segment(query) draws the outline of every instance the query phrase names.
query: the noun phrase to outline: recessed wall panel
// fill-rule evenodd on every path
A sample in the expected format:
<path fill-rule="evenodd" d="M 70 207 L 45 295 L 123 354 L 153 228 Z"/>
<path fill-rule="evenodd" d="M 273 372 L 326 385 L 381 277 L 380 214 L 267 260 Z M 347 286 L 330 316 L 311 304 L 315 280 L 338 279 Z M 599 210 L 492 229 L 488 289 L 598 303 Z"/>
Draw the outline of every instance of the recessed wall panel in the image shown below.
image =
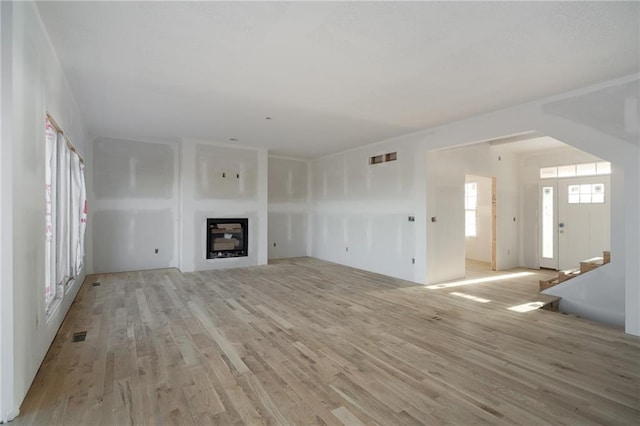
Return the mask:
<path fill-rule="evenodd" d="M 126 199 L 130 198 L 145 199 L 168 199 L 173 197 L 175 152 L 172 146 L 165 144 L 109 139 L 99 139 L 94 142 L 94 160 L 93 171 L 94 175 L 93 186 L 96 199 Z"/>
<path fill-rule="evenodd" d="M 268 216 L 269 254 L 270 259 L 297 257 L 306 256 L 307 213 L 302 212 L 296 213 L 288 212 L 270 212 Z"/>
<path fill-rule="evenodd" d="M 268 171 L 268 190 L 269 202 L 306 202 L 307 196 L 307 163 L 303 161 L 276 158 L 270 157 Z"/>
<path fill-rule="evenodd" d="M 96 212 L 93 216 L 93 242 L 94 268 L 96 273 L 161 268 L 170 267 L 173 255 L 174 235 L 174 218 L 171 209 L 163 210 L 104 210 Z"/>
<path fill-rule="evenodd" d="M 251 150 L 230 148 L 211 145 L 197 144 L 195 162 L 193 166 L 195 170 L 195 196 L 199 199 L 241 199 L 252 200 L 257 196 L 257 151 Z"/>

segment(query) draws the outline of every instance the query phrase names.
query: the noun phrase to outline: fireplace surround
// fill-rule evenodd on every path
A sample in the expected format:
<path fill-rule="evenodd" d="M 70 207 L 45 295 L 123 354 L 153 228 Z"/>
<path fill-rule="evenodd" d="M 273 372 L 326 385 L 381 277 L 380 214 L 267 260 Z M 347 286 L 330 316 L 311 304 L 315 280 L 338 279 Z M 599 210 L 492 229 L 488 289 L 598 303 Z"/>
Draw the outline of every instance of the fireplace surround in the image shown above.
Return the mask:
<path fill-rule="evenodd" d="M 206 230 L 207 234 L 206 243 L 206 259 L 214 259 L 244 257 L 248 256 L 248 218 L 208 218 Z"/>

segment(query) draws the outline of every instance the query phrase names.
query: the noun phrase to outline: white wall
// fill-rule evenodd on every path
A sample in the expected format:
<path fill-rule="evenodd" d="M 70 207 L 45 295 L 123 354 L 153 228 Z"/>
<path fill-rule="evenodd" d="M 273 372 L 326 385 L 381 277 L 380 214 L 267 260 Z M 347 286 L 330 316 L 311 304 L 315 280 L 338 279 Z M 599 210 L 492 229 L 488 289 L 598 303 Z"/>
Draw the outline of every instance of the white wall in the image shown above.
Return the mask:
<path fill-rule="evenodd" d="M 87 255 L 91 260 L 90 270 L 95 273 L 174 267 L 178 267 L 179 205 L 179 144 L 170 142 L 145 142 L 99 138 L 93 142 L 92 188 L 90 202 L 90 221 L 93 225 L 91 243 L 92 251 Z"/>
<path fill-rule="evenodd" d="M 287 258 L 304 256 L 308 255 L 309 208 L 308 181 L 309 165 L 307 161 L 269 156 L 268 161 L 268 255 L 269 259 Z"/>
<path fill-rule="evenodd" d="M 13 273 L 12 238 L 12 156 L 12 93 L 12 2 L 0 2 L 0 38 L 3 42 L 0 46 L 0 236 L 0 302 L 0 342 L 13 342 L 14 337 L 13 284 L 12 277 Z M 14 355 L 13 350 L 0 350 L 0 422 L 6 421 L 16 416 L 14 400 L 14 375 L 13 371 Z"/>
<path fill-rule="evenodd" d="M 464 253 L 463 247 L 451 250 L 460 238 L 447 232 L 460 228 L 461 219 L 450 217 L 459 224 L 455 226 L 444 226 L 439 220 L 456 207 L 448 205 L 446 197 L 439 197 L 462 185 L 463 179 L 453 186 L 455 176 L 447 176 L 447 182 L 440 183 L 429 177 L 433 170 L 426 171 L 424 159 L 430 151 L 534 131 L 555 138 L 613 164 L 612 187 L 612 266 L 606 270 L 611 302 L 605 309 L 625 313 L 625 328 L 628 333 L 640 335 L 640 271 L 637 260 L 640 256 L 639 230 L 640 220 L 638 186 L 638 133 L 622 117 L 627 99 L 638 100 L 638 75 L 633 75 L 556 96 L 455 122 L 355 150 L 338 154 L 313 162 L 313 256 L 422 283 L 462 275 L 464 254 L 449 258 L 443 253 Z M 385 183 L 375 192 L 370 189 L 372 174 L 367 174 L 366 158 L 371 155 L 397 150 L 403 162 L 400 171 L 379 172 Z M 517 230 L 498 231 L 498 239 L 504 231 L 509 242 L 498 246 L 498 267 L 503 268 L 518 264 L 520 244 Z M 351 244 L 353 237 L 365 240 L 365 249 L 372 245 L 372 257 L 358 252 L 354 255 L 345 254 L 345 243 Z M 405 241 L 401 215 L 416 214 L 415 226 L 409 233 L 414 243 L 396 244 Z M 498 201 L 499 220 L 505 221 L 518 216 L 519 204 L 502 207 Z M 361 225 L 372 221 L 377 211 L 389 216 L 383 225 L 384 232 L 373 232 L 374 227 Z M 412 274 L 406 266 L 406 258 L 413 253 L 417 258 Z M 586 305 L 597 305 L 599 294 L 595 294 Z M 506 189 L 507 197 L 498 195 L 499 199 L 509 199 L 509 191 L 519 192 L 517 188 Z M 378 247 L 392 247 L 389 254 L 381 254 Z M 620 292 L 625 294 L 623 307 L 618 301 Z M 437 215 L 439 221 L 432 224 L 428 219 Z M 444 258 L 444 263 L 431 261 Z M 491 175 L 480 171 L 475 174 Z M 356 190 L 352 190 L 354 177 Z"/>
<path fill-rule="evenodd" d="M 236 267 L 261 265 L 267 263 L 267 181 L 268 177 L 267 164 L 267 152 L 263 149 L 241 148 L 207 141 L 183 140 L 181 146 L 181 171 L 180 184 L 181 192 L 180 215 L 181 219 L 180 254 L 180 267 L 183 272 Z M 216 259 L 206 259 L 206 218 L 249 218 L 249 248 L 247 257 Z"/>
<path fill-rule="evenodd" d="M 424 166 L 414 157 L 414 148 L 397 140 L 382 147 L 372 146 L 322 158 L 311 162 L 312 188 L 312 223 L 313 231 L 312 256 L 326 260 L 414 281 L 423 280 L 424 267 L 421 271 L 412 261 L 420 262 L 423 258 L 417 249 L 416 237 L 424 225 L 423 210 L 416 205 L 415 200 L 423 188 L 415 176 L 417 169 L 423 174 Z M 397 151 L 397 160 L 373 165 L 368 164 L 369 157 Z M 408 220 L 409 216 L 422 218 L 422 223 Z"/>
<path fill-rule="evenodd" d="M 427 213 L 429 218 L 427 231 L 427 283 L 433 283 L 463 277 L 465 272 L 464 199 L 465 174 L 496 177 L 497 206 L 496 233 L 496 268 L 500 270 L 517 266 L 518 232 L 518 205 L 519 201 L 516 157 L 497 146 L 493 147 L 487 144 L 476 144 L 469 146 L 428 152 L 426 164 L 427 172 Z M 491 214 L 491 207 L 489 198 L 489 221 Z M 489 223 L 489 238 L 492 230 Z M 491 252 L 489 240 L 489 262 Z M 432 217 L 436 218 L 435 222 L 430 221 Z"/>
<path fill-rule="evenodd" d="M 5 395 L 5 376 L 3 373 L 2 416 L 15 415 L 50 345 L 84 278 L 82 273 L 57 308 L 47 319 L 45 315 L 44 290 L 44 237 L 43 232 L 45 212 L 44 181 L 44 124 L 47 110 L 62 127 L 70 140 L 86 159 L 86 133 L 81 116 L 44 29 L 34 4 L 17 2 L 12 4 L 13 12 L 11 19 L 12 77 L 11 134 L 7 135 L 4 121 L 2 129 L 2 208 L 10 207 L 13 218 L 5 212 L 2 216 L 2 267 L 3 304 L 8 279 L 12 288 L 13 327 L 13 338 L 1 351 L 13 351 L 11 394 Z M 12 174 L 6 182 L 6 154 L 10 155 Z M 6 220 L 11 221 L 12 233 L 5 234 Z M 8 7 L 2 2 L 3 32 L 6 23 L 4 14 Z M 11 245 L 12 259 L 5 251 L 8 238 Z M 6 330 L 4 320 L 2 325 L 4 337 Z M 3 33 L 3 53 L 6 40 Z M 3 356 L 3 371 L 7 367 Z M 5 262 L 12 262 L 5 270 Z M 3 57 L 3 75 L 6 70 Z M 1 117 L 6 118 L 6 110 Z M 3 89 L 3 108 L 5 94 Z"/>
<path fill-rule="evenodd" d="M 163 141 L 139 141 L 98 138 L 93 143 L 94 170 L 91 197 L 93 229 L 91 240 L 92 251 L 88 255 L 92 272 L 111 272 L 169 267 L 178 267 L 184 272 L 212 269 L 259 265 L 267 263 L 267 150 L 244 148 L 209 141 L 185 140 L 179 142 Z M 206 260 L 206 218 L 249 218 L 249 253 L 247 257 Z"/>
<path fill-rule="evenodd" d="M 485 262 L 491 262 L 492 254 L 492 195 L 492 181 L 491 177 L 480 176 L 476 175 L 467 175 L 464 182 L 477 182 L 476 232 L 476 237 L 465 237 L 465 258 Z"/>

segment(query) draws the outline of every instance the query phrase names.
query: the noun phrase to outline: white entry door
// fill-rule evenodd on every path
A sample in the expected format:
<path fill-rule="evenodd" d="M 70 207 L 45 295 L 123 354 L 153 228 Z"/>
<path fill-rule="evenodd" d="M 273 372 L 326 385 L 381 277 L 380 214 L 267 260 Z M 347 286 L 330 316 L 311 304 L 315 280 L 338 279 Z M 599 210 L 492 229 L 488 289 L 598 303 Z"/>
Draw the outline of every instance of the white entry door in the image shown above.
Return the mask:
<path fill-rule="evenodd" d="M 610 249 L 610 175 L 602 176 L 571 178 L 564 178 L 556 180 L 543 180 L 540 185 L 541 197 L 540 228 L 541 232 L 540 257 L 540 267 L 563 270 L 577 268 L 580 261 L 595 257 L 602 256 L 602 251 Z"/>
<path fill-rule="evenodd" d="M 558 230 L 559 264 L 560 269 L 578 268 L 580 261 L 602 255 L 602 251 L 610 249 L 610 176 L 597 176 L 594 177 L 570 178 L 558 180 Z"/>

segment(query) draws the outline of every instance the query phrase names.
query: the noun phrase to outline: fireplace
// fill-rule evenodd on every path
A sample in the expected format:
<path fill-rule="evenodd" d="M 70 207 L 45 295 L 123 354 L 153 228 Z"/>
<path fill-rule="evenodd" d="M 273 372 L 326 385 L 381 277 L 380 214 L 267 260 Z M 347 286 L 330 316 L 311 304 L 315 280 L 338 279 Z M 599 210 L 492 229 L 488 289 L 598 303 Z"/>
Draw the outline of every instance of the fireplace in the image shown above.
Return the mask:
<path fill-rule="evenodd" d="M 214 259 L 238 257 L 244 257 L 248 256 L 248 219 L 207 218 L 207 241 L 206 254 L 207 259 Z"/>

